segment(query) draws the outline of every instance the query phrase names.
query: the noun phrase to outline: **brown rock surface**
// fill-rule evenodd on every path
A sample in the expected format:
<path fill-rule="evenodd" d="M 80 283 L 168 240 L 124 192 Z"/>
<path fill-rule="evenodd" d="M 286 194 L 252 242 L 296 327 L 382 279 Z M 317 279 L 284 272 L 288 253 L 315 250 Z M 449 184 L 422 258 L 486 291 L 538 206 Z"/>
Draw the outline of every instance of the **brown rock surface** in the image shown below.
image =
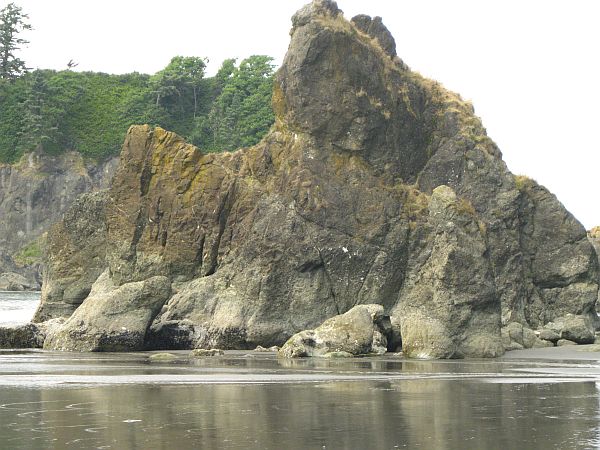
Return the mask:
<path fill-rule="evenodd" d="M 232 153 L 206 154 L 166 130 L 137 125 L 129 130 L 105 208 L 106 245 L 85 256 L 94 263 L 73 275 L 91 274 L 102 258 L 115 288 L 161 276 L 173 283 L 173 292 L 144 337 L 146 346 L 156 348 L 251 348 L 282 344 L 292 335 L 361 304 L 380 304 L 400 325 L 403 345 L 411 356 L 436 357 L 493 356 L 502 353 L 500 323 L 517 322 L 534 328 L 566 313 L 582 315 L 597 324 L 594 306 L 598 290 L 598 262 L 581 226 L 550 193 L 532 181 L 512 176 L 470 105 L 455 94 L 409 70 L 395 54 L 393 41 L 379 20 L 362 16 L 346 22 L 334 1 L 316 0 L 294 15 L 290 48 L 275 81 L 273 103 L 277 123 L 259 145 Z M 63 239 L 67 219 L 50 234 L 49 241 Z M 45 280 L 50 285 L 69 276 L 68 270 Z M 89 250 L 83 242 L 74 246 L 82 252 Z M 68 267 L 67 261 L 56 261 L 54 267 Z"/>

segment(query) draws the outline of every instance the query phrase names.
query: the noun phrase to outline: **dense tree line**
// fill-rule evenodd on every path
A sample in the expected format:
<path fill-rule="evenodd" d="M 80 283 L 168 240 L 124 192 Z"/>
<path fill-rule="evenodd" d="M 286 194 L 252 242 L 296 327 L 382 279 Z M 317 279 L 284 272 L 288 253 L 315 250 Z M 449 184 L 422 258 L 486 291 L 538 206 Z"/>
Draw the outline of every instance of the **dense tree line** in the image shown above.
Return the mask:
<path fill-rule="evenodd" d="M 265 56 L 252 56 L 236 64 L 236 60 L 225 60 L 215 77 L 205 77 L 206 59 L 176 56 L 162 71 L 150 76 L 144 74 L 110 75 L 101 73 L 64 71 L 38 70 L 20 75 L 0 84 L 0 162 L 16 161 L 24 153 L 38 148 L 51 154 L 74 148 L 86 156 L 98 159 L 118 153 L 126 131 L 131 124 L 147 123 L 177 132 L 206 151 L 219 151 L 230 150 L 257 143 L 268 130 L 273 122 L 271 99 L 273 72 L 272 58 Z"/>
<path fill-rule="evenodd" d="M 18 50 L 28 43 L 19 33 L 31 29 L 27 15 L 15 3 L 10 3 L 0 11 L 0 162 L 12 162 L 28 151 L 39 150 L 49 153 L 58 153 L 67 150 L 76 150 L 88 157 L 100 159 L 118 152 L 126 130 L 132 124 L 147 123 L 177 132 L 206 151 L 223 151 L 256 144 L 268 130 L 274 119 L 270 103 L 274 68 L 270 56 L 254 55 L 237 64 L 233 59 L 225 60 L 215 77 L 205 77 L 206 58 L 175 56 L 164 69 L 151 76 L 142 74 L 112 75 L 88 72 L 77 73 L 70 70 L 77 65 L 70 60 L 66 71 L 38 70 L 31 72 L 17 55 Z"/>

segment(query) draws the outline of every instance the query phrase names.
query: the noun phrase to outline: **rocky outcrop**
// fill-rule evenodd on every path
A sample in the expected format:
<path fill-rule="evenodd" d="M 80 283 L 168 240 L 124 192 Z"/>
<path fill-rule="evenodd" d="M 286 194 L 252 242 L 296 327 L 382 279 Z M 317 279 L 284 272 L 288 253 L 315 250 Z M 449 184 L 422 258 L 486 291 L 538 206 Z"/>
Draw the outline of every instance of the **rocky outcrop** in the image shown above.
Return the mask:
<path fill-rule="evenodd" d="M 39 290 L 39 285 L 36 281 L 32 281 L 21 275 L 13 272 L 9 272 L 5 273 L 0 273 L 0 290 L 5 291 L 24 291 Z"/>
<path fill-rule="evenodd" d="M 86 162 L 79 153 L 69 152 L 56 156 L 38 152 L 25 154 L 18 163 L 11 165 L 0 165 L 0 272 L 15 272 L 23 276 L 38 290 L 41 280 L 41 268 L 39 267 L 43 250 L 43 236 L 52 224 L 60 220 L 62 215 L 79 195 L 86 192 L 107 187 L 118 164 L 118 157 L 100 163 Z"/>
<path fill-rule="evenodd" d="M 62 326 L 47 333 L 43 345 L 45 349 L 77 351 L 114 351 L 143 350 L 145 335 L 153 319 L 171 293 L 170 282 L 166 277 L 156 276 L 143 281 L 128 283 L 115 287 L 107 271 L 98 278 L 86 300 Z"/>
<path fill-rule="evenodd" d="M 354 356 L 386 353 L 387 347 L 386 328 L 383 324 L 385 319 L 383 306 L 373 304 L 371 305 L 358 305 L 341 315 L 335 316 L 327 320 L 314 330 L 306 330 L 296 334 L 289 339 L 278 352 L 279 356 L 290 358 L 297 357 L 327 357 L 334 355 Z"/>
<path fill-rule="evenodd" d="M 15 326 L 0 327 L 0 349 L 13 349 L 40 348 L 43 344 L 44 334 L 40 332 L 40 327 L 32 322 L 28 324 Z"/>
<path fill-rule="evenodd" d="M 410 266 L 399 294 L 400 300 L 392 310 L 392 314 L 400 319 L 404 354 L 411 357 L 428 358 L 478 357 L 494 357 L 503 354 L 504 350 L 500 337 L 500 311 L 492 269 L 487 247 L 484 224 L 479 222 L 471 205 L 464 200 L 459 199 L 450 187 L 441 186 L 434 189 L 429 202 L 429 214 L 426 222 L 419 230 L 421 237 L 414 242 L 419 248 L 416 253 L 417 257 Z"/>
<path fill-rule="evenodd" d="M 594 327 L 587 316 L 568 314 L 563 317 L 558 317 L 553 321 L 545 324 L 539 337 L 542 337 L 542 333 L 548 337 L 547 339 L 556 342 L 558 338 L 568 340 L 580 344 L 589 344 L 594 343 L 595 339 Z"/>
<path fill-rule="evenodd" d="M 107 235 L 106 229 L 105 209 L 109 194 L 105 191 L 85 194 L 77 199 L 65 214 L 63 220 L 52 227 L 50 233 L 52 237 L 47 244 L 46 267 L 43 276 L 43 286 L 40 305 L 32 320 L 39 322 L 58 317 L 69 317 L 90 293 L 92 285 L 106 268 L 105 253 Z"/>
<path fill-rule="evenodd" d="M 533 329 L 567 313 L 581 315 L 597 327 L 594 305 L 598 290 L 598 262 L 583 228 L 550 193 L 533 181 L 512 175 L 471 107 L 457 95 L 409 70 L 396 54 L 393 39 L 380 20 L 361 16 L 346 22 L 334 1 L 316 0 L 294 15 L 289 50 L 275 80 L 273 99 L 276 122 L 270 133 L 257 146 L 225 154 L 206 154 L 165 129 L 140 126 L 130 128 L 121 153 L 121 162 L 103 202 L 93 197 L 81 200 L 49 234 L 47 285 L 38 320 L 65 314 L 84 296 L 66 293 L 69 276 L 86 286 L 101 268 L 107 270 L 56 336 L 47 338 L 48 348 L 93 349 L 117 348 L 98 344 L 104 331 L 119 332 L 108 317 L 117 304 L 127 316 L 139 307 L 143 320 L 135 326 L 135 339 L 120 338 L 118 348 L 249 348 L 282 344 L 300 330 L 314 329 L 325 320 L 348 312 L 358 305 L 378 304 L 394 319 L 389 326 L 400 330 L 403 349 L 409 356 L 434 358 L 492 356 L 503 353 L 501 326 L 514 322 Z M 156 297 L 128 293 L 131 286 L 143 286 L 158 277 L 164 287 Z M 88 211 L 91 221 L 76 211 Z M 88 238 L 78 238 L 79 227 Z"/>

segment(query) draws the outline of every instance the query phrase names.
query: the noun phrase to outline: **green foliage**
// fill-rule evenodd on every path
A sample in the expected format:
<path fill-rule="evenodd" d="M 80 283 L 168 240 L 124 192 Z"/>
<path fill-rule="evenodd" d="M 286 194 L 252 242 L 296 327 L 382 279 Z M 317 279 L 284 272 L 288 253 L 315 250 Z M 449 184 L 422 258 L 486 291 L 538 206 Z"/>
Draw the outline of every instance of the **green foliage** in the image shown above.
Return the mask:
<path fill-rule="evenodd" d="M 15 52 L 19 50 L 22 46 L 28 43 L 25 39 L 19 38 L 18 35 L 22 31 L 31 29 L 31 26 L 25 21 L 29 17 L 21 11 L 23 10 L 13 3 L 9 3 L 6 7 L 0 10 L 0 78 L 5 79 L 15 79 L 27 71 L 24 61 L 15 56 Z"/>
<path fill-rule="evenodd" d="M 26 245 L 13 255 L 13 260 L 21 267 L 28 266 L 33 264 L 37 262 L 41 262 L 43 251 L 44 239 L 44 235 Z"/>
<path fill-rule="evenodd" d="M 238 67 L 234 67 L 234 60 L 226 60 L 215 78 L 214 91 L 217 95 L 208 115 L 197 122 L 195 133 L 192 137 L 193 142 L 203 148 L 213 151 L 231 150 L 256 144 L 268 130 L 274 121 L 271 100 L 274 68 L 270 57 L 261 55 L 254 55 L 242 61 Z"/>
<path fill-rule="evenodd" d="M 245 60 L 237 68 L 234 60 L 226 60 L 215 77 L 204 78 L 205 59 L 179 56 L 172 59 L 168 66 L 153 76 L 135 73 L 123 75 L 113 75 L 89 72 L 38 70 L 10 81 L 0 79 L 0 162 L 14 162 L 27 152 L 38 148 L 50 154 L 75 149 L 88 158 L 101 159 L 118 153 L 128 127 L 134 124 L 146 123 L 159 126 L 182 135 L 206 151 L 229 150 L 257 143 L 272 125 L 271 95 L 273 71 L 270 57 L 254 56 Z"/>

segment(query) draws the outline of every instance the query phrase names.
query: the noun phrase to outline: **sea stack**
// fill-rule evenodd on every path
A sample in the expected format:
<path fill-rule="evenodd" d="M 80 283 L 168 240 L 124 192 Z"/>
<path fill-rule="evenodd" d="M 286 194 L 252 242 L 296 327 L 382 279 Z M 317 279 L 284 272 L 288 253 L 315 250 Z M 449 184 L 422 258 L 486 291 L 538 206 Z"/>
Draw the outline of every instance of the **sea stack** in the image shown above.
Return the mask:
<path fill-rule="evenodd" d="M 406 356 L 427 358 L 496 357 L 505 351 L 501 327 L 513 322 L 534 330 L 569 314 L 581 316 L 592 329 L 597 328 L 598 259 L 583 227 L 549 191 L 528 178 L 513 176 L 468 101 L 410 70 L 396 54 L 396 44 L 380 18 L 361 15 L 348 22 L 333 0 L 315 0 L 293 15 L 290 46 L 274 83 L 273 104 L 276 120 L 270 133 L 256 146 L 229 153 L 207 154 L 167 130 L 145 126 L 131 126 L 124 142 L 118 168 L 108 191 L 82 197 L 49 233 L 47 264 L 37 322 L 62 316 L 68 320 L 47 335 L 44 348 L 70 350 L 214 348 L 243 349 L 281 345 L 297 332 L 316 328 L 327 319 L 347 312 L 357 305 L 381 305 L 399 329 Z"/>

